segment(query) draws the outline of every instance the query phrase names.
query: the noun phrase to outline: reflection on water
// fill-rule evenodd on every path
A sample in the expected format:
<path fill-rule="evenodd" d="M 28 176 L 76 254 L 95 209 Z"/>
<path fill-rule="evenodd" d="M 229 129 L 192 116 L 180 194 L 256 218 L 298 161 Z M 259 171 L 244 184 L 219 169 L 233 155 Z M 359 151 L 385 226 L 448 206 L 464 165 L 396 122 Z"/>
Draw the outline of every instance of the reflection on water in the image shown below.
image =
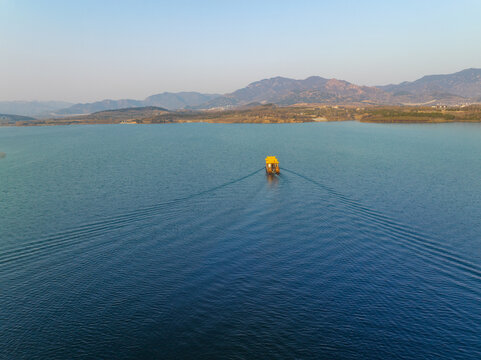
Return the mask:
<path fill-rule="evenodd" d="M 270 187 L 275 188 L 277 187 L 279 182 L 279 178 L 278 175 L 272 174 L 268 174 L 266 173 L 267 182 L 269 186 Z"/>

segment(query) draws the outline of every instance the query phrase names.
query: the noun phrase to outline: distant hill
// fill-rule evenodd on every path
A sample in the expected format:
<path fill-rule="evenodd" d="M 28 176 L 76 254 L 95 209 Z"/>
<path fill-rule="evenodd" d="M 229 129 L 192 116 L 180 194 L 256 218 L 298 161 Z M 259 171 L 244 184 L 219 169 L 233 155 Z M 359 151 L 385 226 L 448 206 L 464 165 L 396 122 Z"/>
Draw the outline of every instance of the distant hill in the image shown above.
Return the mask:
<path fill-rule="evenodd" d="M 107 110 L 113 110 L 134 107 L 142 107 L 151 106 L 162 107 L 169 110 L 174 110 L 187 108 L 197 106 L 219 96 L 218 94 L 205 94 L 194 92 L 183 92 L 175 93 L 166 92 L 150 96 L 143 100 L 121 99 L 123 100 L 104 100 L 96 102 L 76 104 L 67 108 L 57 111 L 55 115 L 69 115 L 90 114 L 96 112 Z"/>
<path fill-rule="evenodd" d="M 481 69 L 470 68 L 456 73 L 443 75 L 429 75 L 412 82 L 405 82 L 395 85 L 378 86 L 378 88 L 391 94 L 410 95 L 422 99 L 428 97 L 436 97 L 440 98 L 452 96 L 470 99 L 479 99 L 481 96 Z"/>
<path fill-rule="evenodd" d="M 72 103 L 60 101 L 0 101 L 0 113 L 21 115 L 24 116 L 31 116 L 35 117 L 44 115 L 46 116 L 50 116 L 50 114 L 60 109 L 73 105 Z"/>
<path fill-rule="evenodd" d="M 89 117 L 102 118 L 107 118 L 118 117 L 129 118 L 141 116 L 143 117 L 149 115 L 161 113 L 166 113 L 170 111 L 162 107 L 150 106 L 146 107 L 135 107 L 127 108 L 112 110 L 107 110 L 93 113 L 89 115 Z"/>
<path fill-rule="evenodd" d="M 0 124 L 13 124 L 18 121 L 32 121 L 36 120 L 35 118 L 31 117 L 23 116 L 19 115 L 5 114 L 0 114 Z"/>

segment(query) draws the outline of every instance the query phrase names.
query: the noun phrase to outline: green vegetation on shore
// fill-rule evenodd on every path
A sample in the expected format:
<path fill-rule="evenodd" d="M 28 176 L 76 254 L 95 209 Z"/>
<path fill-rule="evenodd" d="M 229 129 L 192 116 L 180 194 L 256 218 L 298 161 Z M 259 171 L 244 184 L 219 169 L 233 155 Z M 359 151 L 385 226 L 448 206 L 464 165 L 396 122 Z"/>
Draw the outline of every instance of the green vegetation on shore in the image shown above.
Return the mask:
<path fill-rule="evenodd" d="M 365 122 L 390 123 L 429 123 L 452 122 L 481 122 L 481 106 L 477 105 L 470 105 L 472 106 L 458 107 L 391 107 L 371 108 L 359 115 L 359 120 Z"/>
<path fill-rule="evenodd" d="M 481 122 L 481 105 L 459 106 L 454 107 L 438 106 L 372 106 L 360 107 L 344 105 L 335 106 L 303 104 L 283 107 L 267 104 L 232 110 L 185 111 L 169 111 L 163 108 L 155 107 L 143 107 L 104 111 L 88 115 L 69 117 L 38 120 L 32 119 L 27 120 L 10 121 L 7 125 L 24 126 L 48 125 L 93 124 L 120 124 L 124 123 L 147 124 L 200 122 L 223 123 L 295 123 L 325 121 L 340 121 L 355 120 L 363 122 L 382 123 L 434 123 L 457 122 Z"/>

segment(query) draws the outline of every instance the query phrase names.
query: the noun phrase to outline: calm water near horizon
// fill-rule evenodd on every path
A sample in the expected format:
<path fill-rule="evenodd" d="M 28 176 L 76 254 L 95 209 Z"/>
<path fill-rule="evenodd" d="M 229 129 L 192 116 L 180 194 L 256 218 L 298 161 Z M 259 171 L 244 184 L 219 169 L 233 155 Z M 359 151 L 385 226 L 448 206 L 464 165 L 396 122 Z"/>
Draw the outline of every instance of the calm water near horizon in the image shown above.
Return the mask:
<path fill-rule="evenodd" d="M 0 162 L 0 359 L 264 359 L 268 358 L 327 359 L 481 359 L 481 124 L 396 125 L 343 122 L 329 123 L 266 125 L 204 124 L 72 126 L 0 128 L 0 151 L 7 154 Z M 266 155 L 278 156 L 282 175 L 268 179 L 262 169 Z"/>

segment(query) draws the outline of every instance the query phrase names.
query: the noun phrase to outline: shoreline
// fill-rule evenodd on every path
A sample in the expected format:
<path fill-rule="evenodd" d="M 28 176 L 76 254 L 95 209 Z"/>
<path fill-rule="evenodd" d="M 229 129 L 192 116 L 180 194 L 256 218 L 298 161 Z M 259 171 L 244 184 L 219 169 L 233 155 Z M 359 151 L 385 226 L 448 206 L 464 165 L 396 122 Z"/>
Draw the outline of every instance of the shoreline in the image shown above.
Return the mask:
<path fill-rule="evenodd" d="M 125 125 L 138 124 L 200 123 L 275 124 L 300 123 L 320 123 L 342 121 L 357 121 L 363 123 L 390 124 L 428 124 L 451 123 L 481 123 L 481 105 L 472 105 L 463 107 L 415 106 L 376 106 L 322 105 L 318 104 L 308 105 L 277 106 L 270 104 L 244 109 L 207 111 L 192 111 L 186 110 L 170 111 L 151 108 L 130 108 L 104 111 L 85 115 L 57 118 L 21 120 L 16 120 L 16 115 L 4 115 L 5 120 L 0 123 L 0 127 L 56 126 L 61 125 L 92 125 L 121 124 Z"/>
<path fill-rule="evenodd" d="M 285 122 L 234 122 L 212 121 L 189 121 L 165 123 L 138 123 L 124 124 L 116 122 L 106 123 L 65 123 L 33 124 L 0 124 L 0 128 L 17 128 L 40 127 L 69 126 L 81 126 L 118 125 L 164 125 L 187 124 L 194 124 L 198 123 L 213 124 L 251 125 L 278 125 L 301 124 L 311 124 L 315 123 L 320 124 L 324 123 L 345 122 L 356 122 L 362 124 L 374 124 L 397 125 L 417 125 L 426 124 L 430 125 L 447 124 L 481 124 L 481 120 L 467 121 L 408 121 L 362 121 L 354 119 L 350 119 L 346 120 L 333 120 L 321 121 Z"/>

